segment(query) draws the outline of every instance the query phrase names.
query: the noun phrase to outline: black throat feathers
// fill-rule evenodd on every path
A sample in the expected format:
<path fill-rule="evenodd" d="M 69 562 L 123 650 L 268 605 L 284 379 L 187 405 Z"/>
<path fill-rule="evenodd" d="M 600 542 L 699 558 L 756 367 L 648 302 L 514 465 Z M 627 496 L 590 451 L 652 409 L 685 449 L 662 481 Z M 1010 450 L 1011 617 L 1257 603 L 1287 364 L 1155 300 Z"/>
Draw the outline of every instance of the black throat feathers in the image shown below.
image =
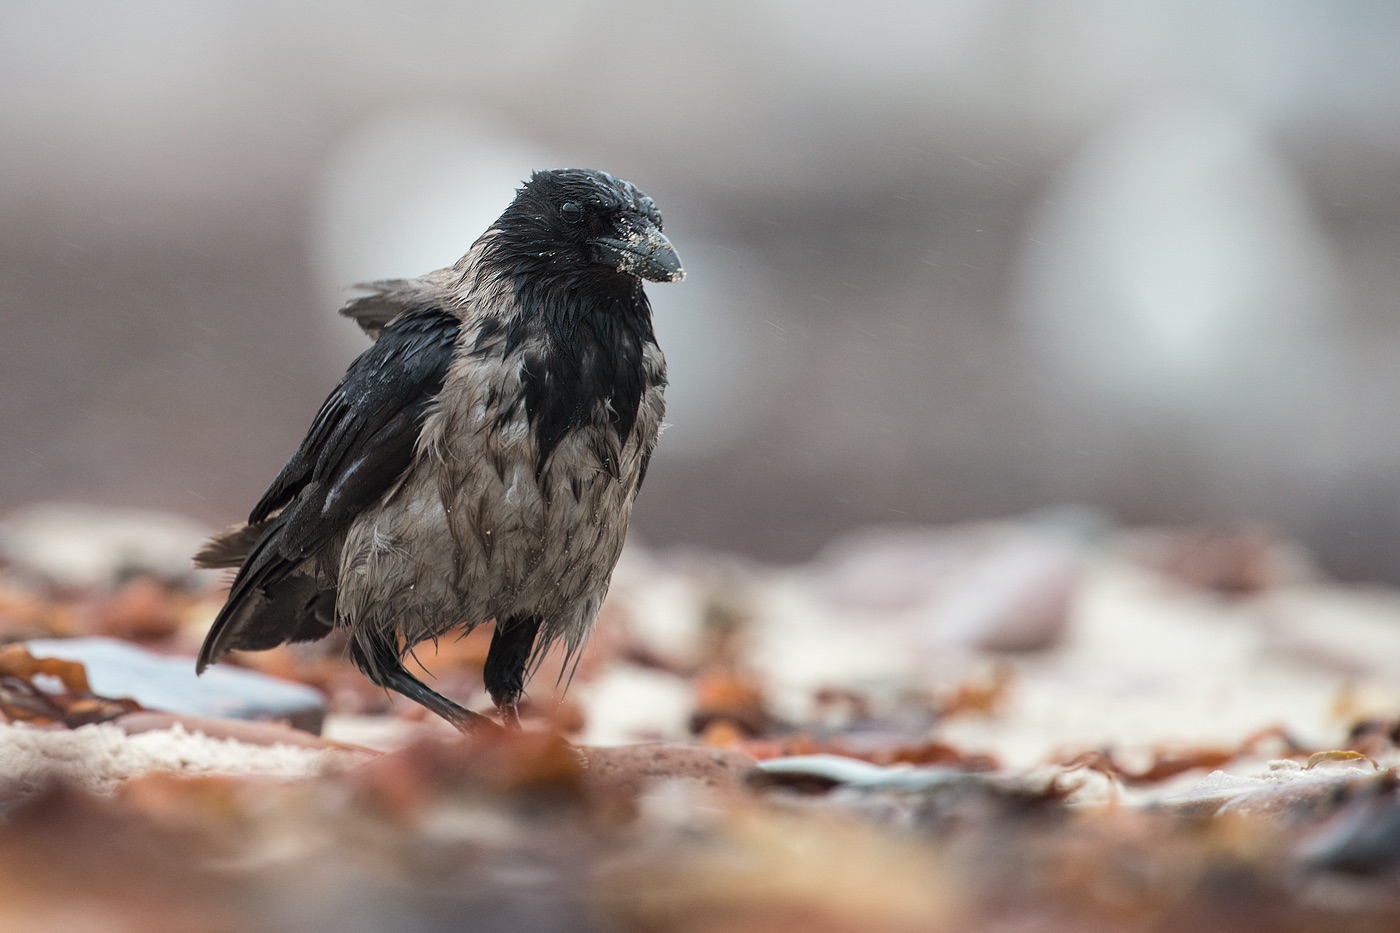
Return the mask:
<path fill-rule="evenodd" d="M 619 473 L 618 455 L 633 429 L 646 385 L 643 358 L 644 345 L 655 342 L 649 302 L 639 279 L 602 269 L 571 270 L 547 267 L 547 263 L 520 263 L 512 276 L 516 308 L 482 328 L 477 339 L 478 348 L 503 336 L 505 357 L 522 354 L 521 370 L 523 401 L 537 450 L 536 475 L 541 475 L 557 445 L 570 433 L 589 424 L 608 424 L 614 429 L 617 442 L 595 448 L 599 468 L 617 478 Z"/>

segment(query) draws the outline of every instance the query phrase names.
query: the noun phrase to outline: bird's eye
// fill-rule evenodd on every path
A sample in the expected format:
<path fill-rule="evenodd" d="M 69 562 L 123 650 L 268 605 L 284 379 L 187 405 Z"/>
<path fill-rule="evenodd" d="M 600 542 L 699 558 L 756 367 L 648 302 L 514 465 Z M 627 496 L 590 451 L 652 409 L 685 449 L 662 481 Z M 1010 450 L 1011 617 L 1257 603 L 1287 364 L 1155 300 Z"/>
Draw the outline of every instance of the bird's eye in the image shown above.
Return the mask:
<path fill-rule="evenodd" d="M 568 223 L 578 223 L 583 217 L 584 212 L 582 206 L 576 202 L 565 202 L 560 208 L 560 216 Z"/>

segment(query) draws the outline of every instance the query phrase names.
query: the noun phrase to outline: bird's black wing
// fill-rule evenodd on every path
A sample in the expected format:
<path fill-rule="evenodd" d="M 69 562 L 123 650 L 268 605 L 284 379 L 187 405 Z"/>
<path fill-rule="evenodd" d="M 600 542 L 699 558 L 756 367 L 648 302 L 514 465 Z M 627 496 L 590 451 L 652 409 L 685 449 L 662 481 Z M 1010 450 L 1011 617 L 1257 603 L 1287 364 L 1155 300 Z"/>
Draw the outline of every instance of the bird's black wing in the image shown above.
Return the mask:
<path fill-rule="evenodd" d="M 276 596 L 276 588 L 322 548 L 347 531 L 356 517 L 388 491 L 410 465 L 422 423 L 444 381 L 453 356 L 460 324 L 457 318 L 436 308 L 407 312 L 381 333 L 380 339 L 355 360 L 319 411 L 307 435 L 249 516 L 249 527 L 264 527 L 236 575 L 229 597 L 206 638 L 197 664 L 200 671 L 231 647 L 268 647 L 294 637 L 294 631 L 267 631 L 257 622 L 258 609 Z M 268 617 L 288 618 L 285 612 L 275 612 Z M 300 586 L 283 589 L 300 592 Z"/>

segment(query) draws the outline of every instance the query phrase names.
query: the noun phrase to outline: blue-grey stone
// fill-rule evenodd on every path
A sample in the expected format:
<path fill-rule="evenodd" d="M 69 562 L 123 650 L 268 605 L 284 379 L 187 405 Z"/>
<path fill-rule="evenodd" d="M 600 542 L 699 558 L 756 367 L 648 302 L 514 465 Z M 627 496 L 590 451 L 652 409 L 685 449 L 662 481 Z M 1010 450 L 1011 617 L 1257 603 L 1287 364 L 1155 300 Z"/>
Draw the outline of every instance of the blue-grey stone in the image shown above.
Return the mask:
<path fill-rule="evenodd" d="M 24 643 L 32 655 L 80 662 L 85 666 L 92 690 L 100 696 L 132 698 L 148 709 L 187 715 L 247 720 L 285 720 L 295 727 L 320 735 L 326 711 L 325 697 L 318 691 L 305 685 L 227 665 L 212 667 L 201 676 L 195 674 L 193 657 L 160 655 L 126 642 L 107 638 L 35 639 Z"/>

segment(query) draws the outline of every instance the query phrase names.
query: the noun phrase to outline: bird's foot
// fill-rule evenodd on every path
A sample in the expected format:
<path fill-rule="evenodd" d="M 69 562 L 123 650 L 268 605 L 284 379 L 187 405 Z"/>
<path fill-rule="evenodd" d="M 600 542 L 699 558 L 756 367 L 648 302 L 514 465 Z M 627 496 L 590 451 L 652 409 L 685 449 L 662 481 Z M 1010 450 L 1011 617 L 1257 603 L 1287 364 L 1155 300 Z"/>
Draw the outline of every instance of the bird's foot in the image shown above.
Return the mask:
<path fill-rule="evenodd" d="M 486 716 L 463 707 L 433 690 L 414 677 L 404 668 L 395 646 L 383 637 L 371 632 L 366 638 L 356 637 L 351 643 L 351 657 L 355 664 L 373 683 L 391 690 L 417 703 L 446 720 L 460 732 L 470 736 L 500 731 L 501 727 Z"/>
<path fill-rule="evenodd" d="M 472 736 L 499 733 L 503 727 L 492 720 L 488 717 L 465 708 L 459 707 L 456 711 L 450 712 L 438 710 L 439 714 L 461 733 Z"/>
<path fill-rule="evenodd" d="M 508 730 L 517 732 L 521 730 L 521 719 L 517 699 L 511 699 L 497 704 L 497 710 L 503 727 Z"/>

